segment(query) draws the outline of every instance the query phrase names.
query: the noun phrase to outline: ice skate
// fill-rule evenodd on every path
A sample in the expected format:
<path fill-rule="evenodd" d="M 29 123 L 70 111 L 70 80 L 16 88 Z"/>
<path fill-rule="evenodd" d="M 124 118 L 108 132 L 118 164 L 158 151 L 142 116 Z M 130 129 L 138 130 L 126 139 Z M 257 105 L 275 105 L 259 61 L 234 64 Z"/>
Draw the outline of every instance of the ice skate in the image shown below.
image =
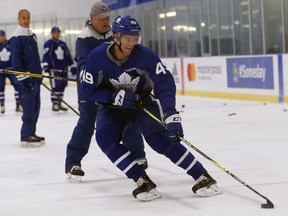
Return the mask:
<path fill-rule="evenodd" d="M 34 136 L 30 136 L 24 139 L 21 139 L 21 147 L 24 148 L 28 148 L 39 147 L 41 146 L 41 142 L 40 144 L 41 140 L 40 139 Z"/>
<path fill-rule="evenodd" d="M 147 158 L 140 158 L 135 160 L 137 164 L 141 166 L 145 169 L 149 168 L 148 167 L 148 163 L 146 159 Z"/>
<path fill-rule="evenodd" d="M 16 106 L 15 111 L 20 113 L 21 111 L 22 113 L 22 106 L 18 103 L 16 103 Z"/>
<path fill-rule="evenodd" d="M 138 187 L 132 193 L 135 198 L 138 199 L 143 202 L 150 201 L 157 199 L 161 197 L 160 193 L 156 190 L 156 184 L 145 174 L 138 179 L 137 183 Z"/>
<path fill-rule="evenodd" d="M 192 191 L 196 194 L 202 197 L 207 197 L 217 195 L 222 193 L 222 190 L 218 188 L 216 180 L 215 180 L 207 173 L 202 175 L 197 179 L 197 180 L 195 185 L 192 187 Z"/>
<path fill-rule="evenodd" d="M 68 111 L 68 108 L 62 106 L 62 103 L 59 103 L 59 110 L 62 111 Z"/>
<path fill-rule="evenodd" d="M 36 134 L 33 136 L 40 140 L 40 144 L 42 145 L 46 144 L 45 139 L 45 137 L 37 136 Z"/>
<path fill-rule="evenodd" d="M 60 106 L 59 102 L 53 102 L 52 107 L 52 111 L 54 112 L 58 112 L 60 110 Z"/>
<path fill-rule="evenodd" d="M 3 114 L 5 113 L 5 108 L 4 104 L 0 104 L 0 113 Z"/>
<path fill-rule="evenodd" d="M 66 179 L 69 183 L 77 183 L 82 181 L 82 177 L 86 174 L 85 173 L 80 166 L 74 165 L 71 169 L 67 174 Z"/>

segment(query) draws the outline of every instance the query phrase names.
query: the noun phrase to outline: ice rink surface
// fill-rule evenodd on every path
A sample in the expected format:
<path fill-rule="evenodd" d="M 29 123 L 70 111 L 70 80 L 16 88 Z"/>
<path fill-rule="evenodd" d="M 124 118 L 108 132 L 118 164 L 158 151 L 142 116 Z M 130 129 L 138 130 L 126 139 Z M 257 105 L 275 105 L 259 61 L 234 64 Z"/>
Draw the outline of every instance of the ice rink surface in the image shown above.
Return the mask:
<path fill-rule="evenodd" d="M 218 182 L 224 193 L 215 197 L 205 198 L 198 197 L 192 193 L 191 188 L 194 182 L 183 170 L 177 167 L 163 156 L 159 155 L 146 145 L 147 158 L 149 163 L 148 174 L 158 186 L 158 190 L 162 194 L 162 198 L 151 202 L 144 203 L 134 199 L 131 194 L 136 185 L 133 181 L 126 178 L 106 157 L 99 149 L 93 137 L 89 153 L 84 159 L 82 166 L 86 173 L 82 183 L 76 184 L 66 183 L 64 171 L 64 164 L 66 147 L 78 118 L 70 109 L 68 113 L 52 113 L 49 92 L 42 87 L 42 106 L 36 134 L 46 137 L 46 145 L 39 148 L 20 148 L 20 136 L 21 116 L 14 113 L 15 106 L 12 87 L 8 85 L 6 93 L 6 114 L 0 117 L 0 216 L 77 216 L 81 215 L 122 216 L 152 216 L 156 215 L 171 216 L 180 215 L 199 216 L 267 216 L 283 216 L 288 214 L 288 113 L 286 105 L 257 103 L 253 102 L 231 101 L 220 99 L 208 99 L 189 97 L 177 97 L 177 105 L 182 114 L 185 138 L 216 161 L 249 184 L 255 189 L 270 199 L 275 205 L 275 209 L 260 209 L 261 203 L 266 203 L 263 199 L 248 189 L 204 158 L 190 149 L 204 165 Z M 69 87 L 64 99 L 77 109 L 76 87 Z"/>

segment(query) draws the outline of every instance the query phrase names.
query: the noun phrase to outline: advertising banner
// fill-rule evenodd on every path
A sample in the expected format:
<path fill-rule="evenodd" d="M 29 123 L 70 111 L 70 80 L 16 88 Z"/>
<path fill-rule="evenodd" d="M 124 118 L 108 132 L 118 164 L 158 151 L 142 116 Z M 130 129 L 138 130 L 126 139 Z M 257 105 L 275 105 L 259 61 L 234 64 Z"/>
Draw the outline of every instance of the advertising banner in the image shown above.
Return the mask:
<path fill-rule="evenodd" d="M 227 58 L 226 62 L 227 64 L 227 74 L 228 88 L 235 88 L 258 89 L 274 89 L 274 84 L 273 61 L 273 56 L 268 56 L 266 57 L 249 57 Z"/>
<path fill-rule="evenodd" d="M 184 67 L 183 65 L 184 70 L 185 90 L 208 91 L 224 91 L 227 87 L 226 63 L 226 57 L 204 57 L 206 58 L 200 57 L 194 58 L 184 58 Z"/>

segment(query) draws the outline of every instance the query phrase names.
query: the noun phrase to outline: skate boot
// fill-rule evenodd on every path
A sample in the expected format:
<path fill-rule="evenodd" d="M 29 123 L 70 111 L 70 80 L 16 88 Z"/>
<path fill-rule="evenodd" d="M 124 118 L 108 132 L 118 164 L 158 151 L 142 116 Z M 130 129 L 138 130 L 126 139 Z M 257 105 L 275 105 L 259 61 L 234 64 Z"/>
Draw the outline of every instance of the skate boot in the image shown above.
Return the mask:
<path fill-rule="evenodd" d="M 139 158 L 135 160 L 136 163 L 141 166 L 145 169 L 149 168 L 148 167 L 148 163 L 146 159 L 147 158 Z"/>
<path fill-rule="evenodd" d="M 156 190 L 156 184 L 145 174 L 138 179 L 137 183 L 137 187 L 132 193 L 135 198 L 138 199 L 143 202 L 150 201 L 157 199 L 161 197 L 160 193 Z"/>
<path fill-rule="evenodd" d="M 61 109 L 60 108 L 59 102 L 53 102 L 52 106 L 52 110 L 53 112 L 57 112 Z"/>
<path fill-rule="evenodd" d="M 62 111 L 68 111 L 68 108 L 62 106 L 62 103 L 60 101 L 59 106 L 59 110 Z"/>
<path fill-rule="evenodd" d="M 80 166 L 74 165 L 71 169 L 67 174 L 66 179 L 69 183 L 74 183 L 81 182 L 82 178 L 85 174 L 85 173 Z"/>
<path fill-rule="evenodd" d="M 5 113 L 5 108 L 4 104 L 0 104 L 0 113 L 3 114 Z"/>
<path fill-rule="evenodd" d="M 15 111 L 20 113 L 21 111 L 22 113 L 22 106 L 18 103 L 16 103 L 16 106 Z"/>
<path fill-rule="evenodd" d="M 41 140 L 38 138 L 34 136 L 29 136 L 29 137 L 22 139 L 21 140 L 21 147 L 26 148 L 40 147 L 41 143 L 40 145 Z"/>
<path fill-rule="evenodd" d="M 197 179 L 197 180 L 195 185 L 192 187 L 192 191 L 196 194 L 202 197 L 207 197 L 217 195 L 222 193 L 222 190 L 217 187 L 217 182 L 207 173 L 202 175 Z"/>
<path fill-rule="evenodd" d="M 35 137 L 40 140 L 40 144 L 43 145 L 47 142 L 45 142 L 45 137 L 37 136 L 35 133 L 34 136 Z"/>

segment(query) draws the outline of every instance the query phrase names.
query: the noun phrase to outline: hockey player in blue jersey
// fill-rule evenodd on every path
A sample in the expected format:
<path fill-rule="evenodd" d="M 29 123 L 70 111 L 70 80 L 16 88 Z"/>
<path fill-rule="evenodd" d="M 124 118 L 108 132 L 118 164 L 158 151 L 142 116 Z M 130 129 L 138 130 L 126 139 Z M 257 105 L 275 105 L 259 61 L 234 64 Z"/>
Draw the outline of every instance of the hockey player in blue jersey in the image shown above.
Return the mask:
<path fill-rule="evenodd" d="M 21 9 L 18 14 L 18 19 L 19 25 L 9 41 L 11 51 L 11 55 L 12 69 L 16 71 L 29 72 L 37 74 L 41 74 L 42 70 L 40 62 L 40 58 L 38 50 L 37 40 L 36 36 L 29 27 L 30 23 L 30 12 L 25 9 Z M 33 78 L 29 76 L 17 76 L 18 86 L 20 101 L 23 111 L 22 119 L 21 136 L 21 147 L 38 147 L 45 143 L 45 138 L 36 135 L 36 125 L 38 120 L 40 109 L 40 87 L 42 80 L 38 78 Z"/>
<path fill-rule="evenodd" d="M 5 86 L 6 78 L 8 78 L 13 86 L 15 90 L 14 96 L 15 96 L 16 103 L 16 107 L 15 111 L 20 113 L 22 109 L 19 100 L 19 96 L 17 82 L 15 75 L 0 73 L 0 114 L 4 114 L 5 112 Z M 10 50 L 9 45 L 6 38 L 6 34 L 4 30 L 0 30 L 0 69 L 11 69 L 11 54 Z"/>
<path fill-rule="evenodd" d="M 68 74 L 67 75 L 68 67 L 72 68 L 73 63 L 74 63 L 69 50 L 65 42 L 60 40 L 60 36 L 61 32 L 60 28 L 54 25 L 51 29 L 52 38 L 44 43 L 43 64 L 43 71 L 48 72 L 50 76 L 62 77 L 67 78 Z M 58 98 L 63 98 L 65 89 L 67 85 L 67 80 L 60 80 L 50 79 L 51 86 L 53 93 L 51 93 L 52 111 L 58 112 L 59 111 L 67 111 L 68 109 L 62 105 L 61 100 Z"/>
<path fill-rule="evenodd" d="M 173 163 L 186 170 L 187 174 L 191 176 L 196 180 L 196 184 L 192 188 L 193 192 L 201 196 L 210 196 L 222 193 L 222 191 L 217 187 L 216 182 L 202 165 L 179 141 L 179 136 L 183 136 L 183 132 L 181 122 L 181 118 L 175 107 L 175 97 L 176 89 L 174 80 L 171 74 L 164 66 L 158 56 L 149 49 L 139 44 L 140 38 L 140 27 L 136 20 L 129 16 L 119 16 L 114 21 L 112 27 L 115 43 L 105 43 L 95 49 L 89 54 L 85 71 L 81 74 L 81 91 L 84 95 L 92 100 L 96 101 L 99 105 L 96 121 L 96 139 L 99 146 L 102 150 L 114 164 L 130 178 L 137 182 L 137 187 L 133 192 L 133 196 L 142 201 L 147 201 L 159 198 L 160 194 L 156 189 L 156 185 L 147 175 L 144 169 L 135 162 L 130 153 L 125 146 L 119 144 L 121 135 L 125 129 L 127 123 L 139 127 L 147 142 L 155 151 L 168 157 Z M 148 110 L 159 118 L 164 120 L 167 125 L 167 130 L 161 125 L 145 113 L 137 104 L 143 106 Z M 150 94 L 153 89 L 155 97 Z"/>
<path fill-rule="evenodd" d="M 78 93 L 78 101 L 80 116 L 67 147 L 65 169 L 67 176 L 67 182 L 79 182 L 85 174 L 81 166 L 81 162 L 83 158 L 88 152 L 91 140 L 94 133 L 96 115 L 98 107 L 95 103 L 95 101 L 90 100 L 83 95 L 79 90 Z M 113 39 L 110 24 L 110 12 L 108 7 L 105 3 L 99 2 L 91 6 L 90 19 L 91 21 L 85 29 L 81 32 L 76 41 L 76 59 L 79 71 L 84 71 L 87 57 L 91 50 L 105 42 L 111 42 Z M 122 137 L 123 144 L 127 147 L 138 164 L 142 165 L 143 167 L 147 168 L 147 161 L 145 156 L 143 140 L 138 128 L 131 127 L 128 126 Z M 97 58 L 94 63 L 98 63 Z"/>

